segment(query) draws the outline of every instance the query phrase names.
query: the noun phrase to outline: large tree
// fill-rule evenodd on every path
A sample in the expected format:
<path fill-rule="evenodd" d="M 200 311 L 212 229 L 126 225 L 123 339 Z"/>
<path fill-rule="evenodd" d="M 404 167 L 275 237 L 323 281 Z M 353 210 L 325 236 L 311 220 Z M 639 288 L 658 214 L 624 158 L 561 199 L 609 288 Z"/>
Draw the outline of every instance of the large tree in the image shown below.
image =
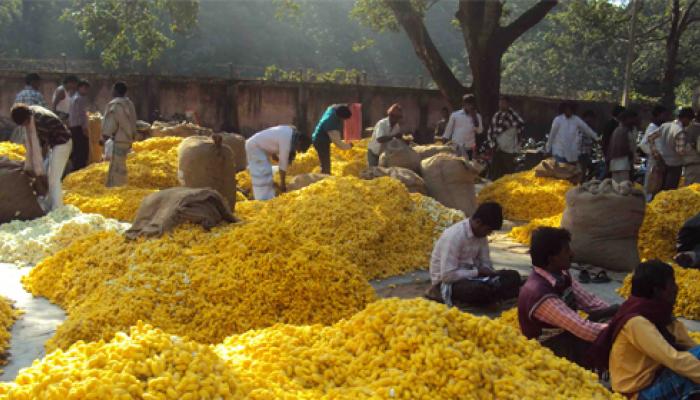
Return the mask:
<path fill-rule="evenodd" d="M 63 19 L 74 23 L 87 48 L 99 50 L 102 62 L 105 66 L 113 68 L 135 61 L 150 65 L 162 55 L 164 50 L 174 45 L 173 34 L 190 32 L 196 25 L 199 6 L 199 0 L 73 0 L 72 6 L 64 12 Z"/>
<path fill-rule="evenodd" d="M 352 15 L 368 26 L 377 31 L 395 31 L 402 29 L 408 36 L 418 57 L 423 63 L 440 90 L 453 106 L 459 106 L 462 94 L 470 91 L 475 94 L 481 112 L 486 118 L 495 112 L 500 91 L 501 79 L 502 57 L 515 40 L 543 19 L 552 8 L 557 4 L 557 0 L 539 0 L 518 16 L 505 23 L 506 17 L 505 2 L 500 0 L 458 0 L 454 23 L 460 28 L 467 51 L 472 80 L 470 87 L 464 87 L 444 60 L 432 39 L 424 23 L 425 12 L 439 0 L 357 0 Z"/>

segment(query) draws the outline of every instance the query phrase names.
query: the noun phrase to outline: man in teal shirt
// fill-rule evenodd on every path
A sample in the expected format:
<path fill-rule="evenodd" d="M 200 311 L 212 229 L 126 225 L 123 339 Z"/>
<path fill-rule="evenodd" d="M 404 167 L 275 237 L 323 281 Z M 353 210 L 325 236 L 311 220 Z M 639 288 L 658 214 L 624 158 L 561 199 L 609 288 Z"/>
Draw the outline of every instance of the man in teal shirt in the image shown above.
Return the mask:
<path fill-rule="evenodd" d="M 318 155 L 321 167 L 321 172 L 325 174 L 331 174 L 330 145 L 332 141 L 339 149 L 346 150 L 352 148 L 352 144 L 345 143 L 341 138 L 344 122 L 344 120 L 349 119 L 352 115 L 348 106 L 344 104 L 339 104 L 328 107 L 319 121 L 313 133 L 312 138 L 313 143 Z"/>

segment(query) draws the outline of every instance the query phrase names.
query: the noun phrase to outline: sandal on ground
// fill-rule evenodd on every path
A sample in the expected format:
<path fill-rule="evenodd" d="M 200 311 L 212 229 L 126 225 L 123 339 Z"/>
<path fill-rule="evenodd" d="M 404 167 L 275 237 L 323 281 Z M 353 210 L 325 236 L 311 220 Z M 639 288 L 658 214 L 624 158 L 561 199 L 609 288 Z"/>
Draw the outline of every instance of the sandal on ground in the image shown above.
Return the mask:
<path fill-rule="evenodd" d="M 596 274 L 591 278 L 591 282 L 594 283 L 607 283 L 611 281 L 606 272 L 607 271 L 602 270 Z"/>
<path fill-rule="evenodd" d="M 579 273 L 578 278 L 579 282 L 582 283 L 589 283 L 591 282 L 591 278 L 590 274 L 587 270 L 583 270 Z"/>

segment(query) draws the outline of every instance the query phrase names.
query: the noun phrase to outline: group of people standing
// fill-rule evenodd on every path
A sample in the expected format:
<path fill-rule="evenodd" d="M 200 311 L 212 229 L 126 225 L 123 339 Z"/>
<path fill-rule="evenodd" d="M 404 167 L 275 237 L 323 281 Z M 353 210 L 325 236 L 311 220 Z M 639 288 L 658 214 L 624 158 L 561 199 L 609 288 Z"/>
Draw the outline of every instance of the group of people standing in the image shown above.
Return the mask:
<path fill-rule="evenodd" d="M 70 158 L 72 172 L 87 166 L 89 153 L 88 98 L 90 83 L 73 76 L 67 76 L 54 92 L 51 107 L 47 105 L 40 90 L 41 78 L 36 73 L 28 74 L 25 80 L 26 86 L 17 95 L 11 111 L 11 118 L 20 128 L 21 136 L 26 148 L 25 169 L 32 171 L 36 176 L 46 176 L 49 188 L 47 197 L 40 199 L 40 203 L 47 212 L 63 205 L 61 182 Z M 126 158 L 136 133 L 136 114 L 134 105 L 127 96 L 127 85 L 123 82 L 116 82 L 113 87 L 113 98 L 106 107 L 101 129 L 102 143 L 108 140 L 112 141 L 110 154 L 105 155 L 111 160 L 106 186 L 120 186 L 127 183 Z"/>

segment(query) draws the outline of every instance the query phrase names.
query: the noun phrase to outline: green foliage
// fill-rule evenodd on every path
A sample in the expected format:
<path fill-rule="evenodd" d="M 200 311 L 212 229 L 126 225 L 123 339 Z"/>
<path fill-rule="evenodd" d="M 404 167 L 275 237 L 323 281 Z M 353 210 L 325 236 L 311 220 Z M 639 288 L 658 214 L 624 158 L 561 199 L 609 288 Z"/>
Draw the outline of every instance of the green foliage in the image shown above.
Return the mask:
<path fill-rule="evenodd" d="M 74 0 L 72 6 L 64 12 L 62 19 L 74 24 L 88 49 L 96 49 L 100 51 L 100 58 L 106 67 L 115 68 L 132 60 L 150 65 L 161 56 L 166 49 L 174 46 L 173 34 L 183 34 L 189 32 L 196 26 L 199 6 L 198 0 Z"/>
<path fill-rule="evenodd" d="M 21 11 L 20 9 L 21 5 L 21 0 L 0 0 L 0 25 L 9 23 L 16 17 L 20 15 Z"/>
<path fill-rule="evenodd" d="M 365 50 L 375 45 L 376 43 L 375 39 L 363 37 L 361 40 L 355 41 L 352 44 L 352 48 L 353 52 L 360 52 Z"/>
<path fill-rule="evenodd" d="M 348 70 L 339 68 L 326 72 L 317 71 L 313 69 L 299 70 L 285 70 L 274 65 L 266 67 L 264 74 L 263 80 L 274 81 L 301 82 L 331 83 L 348 84 L 354 84 L 360 81 L 362 77 L 362 72 L 355 69 Z"/>
<path fill-rule="evenodd" d="M 365 26 L 369 27 L 376 32 L 399 32 L 399 25 L 393 12 L 386 4 L 385 0 L 356 0 L 353 8 L 350 13 L 351 18 L 355 19 Z M 429 7 L 435 1 L 421 0 L 410 0 L 412 7 L 423 17 Z"/>

